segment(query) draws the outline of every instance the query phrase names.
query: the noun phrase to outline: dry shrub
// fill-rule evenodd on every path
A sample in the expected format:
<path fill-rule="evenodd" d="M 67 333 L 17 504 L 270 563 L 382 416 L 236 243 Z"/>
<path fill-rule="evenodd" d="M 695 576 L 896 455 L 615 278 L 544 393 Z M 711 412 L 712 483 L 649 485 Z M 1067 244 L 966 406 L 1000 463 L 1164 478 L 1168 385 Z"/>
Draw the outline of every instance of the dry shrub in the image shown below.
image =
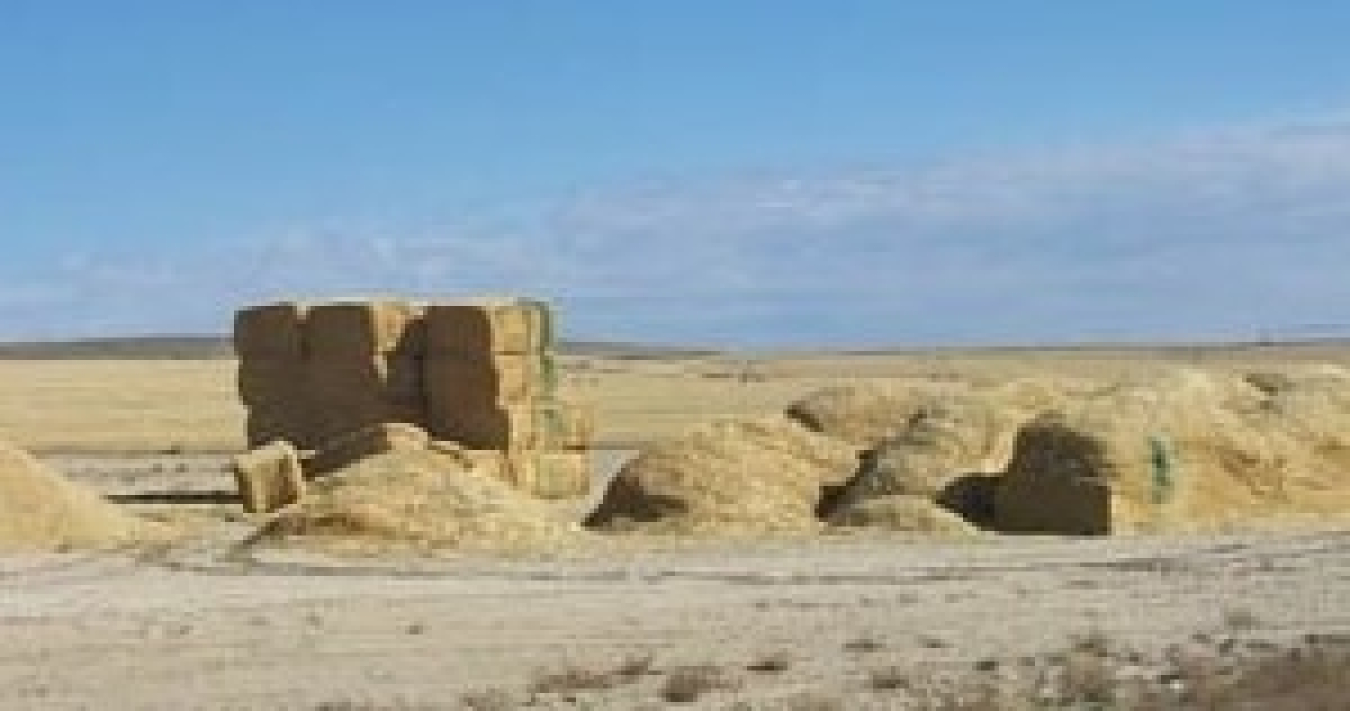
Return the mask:
<path fill-rule="evenodd" d="M 848 444 L 808 431 L 784 417 L 721 420 L 647 448 L 619 472 L 586 524 L 613 530 L 633 526 L 655 531 L 678 532 L 802 532 L 819 530 L 816 509 L 824 487 L 839 484 L 851 477 L 857 465 L 856 450 Z"/>
<path fill-rule="evenodd" d="M 389 452 L 370 457 L 312 483 L 306 501 L 284 511 L 262 528 L 259 539 L 308 541 L 348 553 L 373 553 L 390 547 L 447 548 L 502 551 L 552 550 L 575 540 L 580 532 L 559 518 L 557 510 L 512 488 L 491 474 L 472 467 L 461 457 L 430 450 Z"/>
<path fill-rule="evenodd" d="M 746 665 L 748 671 L 760 673 L 780 673 L 787 670 L 792 665 L 792 655 L 784 651 L 776 651 L 762 656 Z"/>
<path fill-rule="evenodd" d="M 691 703 L 708 693 L 721 690 L 729 690 L 737 688 L 738 684 L 722 669 L 714 665 L 692 665 L 674 668 L 670 671 L 660 693 L 662 699 L 671 703 Z"/>
<path fill-rule="evenodd" d="M 108 547 L 161 538 L 167 532 L 157 525 L 128 514 L 95 493 L 66 479 L 22 450 L 0 443 L 0 551 L 60 550 L 72 547 Z"/>
<path fill-rule="evenodd" d="M 913 688 L 914 681 L 910 671 L 898 666 L 887 666 L 874 669 L 869 672 L 867 678 L 867 683 L 870 688 L 877 691 L 893 691 Z"/>
<path fill-rule="evenodd" d="M 529 692 L 537 694 L 566 694 L 584 691 L 597 691 L 610 689 L 620 684 L 623 679 L 609 670 L 593 669 L 577 666 L 571 666 L 560 670 L 540 672 L 529 685 Z"/>

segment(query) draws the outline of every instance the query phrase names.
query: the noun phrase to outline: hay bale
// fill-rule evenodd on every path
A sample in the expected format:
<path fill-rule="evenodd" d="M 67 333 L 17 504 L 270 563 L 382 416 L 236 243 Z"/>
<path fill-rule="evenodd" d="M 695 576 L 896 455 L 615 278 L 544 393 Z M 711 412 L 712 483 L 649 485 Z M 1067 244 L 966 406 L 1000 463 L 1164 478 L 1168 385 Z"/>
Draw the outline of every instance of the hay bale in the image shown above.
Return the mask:
<path fill-rule="evenodd" d="M 305 483 L 298 453 L 288 442 L 278 440 L 235 457 L 232 462 L 232 468 L 243 505 L 245 510 L 251 513 L 270 513 L 302 500 L 305 492 Z"/>
<path fill-rule="evenodd" d="M 443 409 L 456 407 L 477 408 L 502 404 L 511 405 L 526 401 L 539 400 L 552 394 L 553 384 L 549 374 L 550 368 L 540 354 L 488 354 L 477 357 L 439 355 L 425 359 L 423 369 L 426 397 L 430 407 Z"/>
<path fill-rule="evenodd" d="M 305 351 L 312 358 L 359 358 L 395 352 L 414 356 L 420 355 L 425 347 L 425 331 L 421 317 L 422 305 L 404 300 L 392 299 L 369 299 L 352 301 L 338 301 L 314 305 L 308 309 L 303 327 Z"/>
<path fill-rule="evenodd" d="M 259 447 L 277 439 L 289 441 L 300 447 L 310 447 L 312 443 L 309 427 L 311 418 L 308 394 L 304 386 L 306 374 L 304 361 L 257 357 L 240 361 L 237 370 L 238 392 L 247 410 L 246 436 L 250 447 Z"/>
<path fill-rule="evenodd" d="M 427 421 L 428 429 L 436 439 L 454 441 L 470 449 L 518 450 L 523 449 L 544 449 L 549 447 L 548 432 L 545 428 L 546 422 L 542 419 L 537 403 L 530 401 L 506 405 L 470 407 L 462 404 L 432 401 Z"/>
<path fill-rule="evenodd" d="M 549 444 L 559 450 L 588 450 L 594 446 L 596 429 L 596 418 L 594 408 L 574 401 L 554 398 L 543 402 L 540 406 L 541 416 L 545 422 L 545 429 L 549 434 Z"/>
<path fill-rule="evenodd" d="M 618 473 L 586 524 L 598 528 L 621 529 L 631 525 L 657 531 L 688 532 L 782 532 L 819 530 L 816 509 L 826 486 L 838 486 L 853 476 L 857 466 L 857 449 L 843 442 L 808 430 L 785 417 L 722 420 L 648 447 Z"/>
<path fill-rule="evenodd" d="M 303 359 L 304 351 L 303 325 L 306 309 L 304 305 L 293 302 L 279 302 L 242 309 L 235 314 L 233 326 L 233 342 L 235 351 L 241 360 L 264 359 L 278 359 L 288 361 Z"/>
<path fill-rule="evenodd" d="M 388 422 L 421 423 L 424 419 L 421 393 L 410 391 L 418 381 L 420 368 L 416 360 L 378 355 L 363 357 L 314 357 L 307 362 L 303 384 L 311 416 L 309 430 L 315 442 L 320 443 L 370 426 Z"/>
<path fill-rule="evenodd" d="M 992 520 L 992 486 L 988 480 L 1007 466 L 1012 454 L 1012 443 L 1022 419 L 1020 413 L 1000 411 L 995 403 L 973 396 L 933 398 L 919 408 L 897 434 L 863 455 L 860 470 L 833 498 L 832 504 L 841 509 L 855 508 L 866 499 L 896 495 L 918 496 L 950 507 L 954 511 L 981 525 Z"/>
<path fill-rule="evenodd" d="M 534 496 L 545 499 L 568 499 L 586 496 L 590 490 L 594 466 L 590 452 L 583 450 L 566 451 L 544 451 L 521 454 L 528 458 L 527 472 L 532 476 L 520 488 Z"/>
<path fill-rule="evenodd" d="M 394 422 L 373 424 L 329 440 L 320 445 L 305 463 L 305 472 L 311 476 L 318 476 L 345 468 L 365 458 L 393 451 L 430 449 L 431 437 L 421 428 L 408 423 Z"/>
<path fill-rule="evenodd" d="M 478 357 L 485 353 L 510 354 L 529 354 L 550 351 L 553 346 L 553 317 L 550 307 L 542 301 L 518 298 L 501 298 L 458 303 L 440 303 L 428 305 L 425 314 L 426 348 L 429 355 Z"/>
<path fill-rule="evenodd" d="M 866 527 L 898 532 L 921 534 L 932 537 L 963 539 L 979 538 L 983 532 L 961 516 L 946 509 L 924 496 L 900 495 L 887 495 L 859 501 L 836 512 L 828 521 L 834 525 L 848 527 Z"/>
<path fill-rule="evenodd" d="M 503 552 L 556 550 L 581 536 L 576 527 L 566 522 L 556 508 L 518 491 L 493 475 L 468 467 L 458 454 L 430 450 L 396 451 L 372 456 L 312 483 L 308 497 L 298 505 L 285 510 L 261 529 L 256 539 L 261 543 L 282 541 L 304 545 L 316 545 L 335 552 L 375 555 L 392 549 L 418 551 L 449 549 Z"/>
<path fill-rule="evenodd" d="M 1348 502 L 1345 473 L 1328 464 L 1306 432 L 1297 432 L 1259 391 L 1230 376 L 1179 369 L 1149 384 L 1129 383 L 1106 389 L 1061 411 L 1038 418 L 1019 430 L 1012 461 L 995 494 L 996 528 L 1007 531 L 1097 535 L 1148 530 L 1211 529 L 1237 522 L 1293 512 L 1333 512 Z"/>
<path fill-rule="evenodd" d="M 158 538 L 165 533 L 160 527 L 131 515 L 91 491 L 68 480 L 19 449 L 0 443 L 0 552 L 55 551 L 71 548 L 105 548 Z"/>

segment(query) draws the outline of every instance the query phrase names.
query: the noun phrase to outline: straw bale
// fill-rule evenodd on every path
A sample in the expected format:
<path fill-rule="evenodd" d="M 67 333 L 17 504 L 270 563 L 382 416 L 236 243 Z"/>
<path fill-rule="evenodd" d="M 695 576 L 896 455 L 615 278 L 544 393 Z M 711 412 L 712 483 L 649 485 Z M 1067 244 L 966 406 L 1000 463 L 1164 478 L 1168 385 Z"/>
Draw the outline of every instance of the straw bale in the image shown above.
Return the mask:
<path fill-rule="evenodd" d="M 587 524 L 599 528 L 620 529 L 634 526 L 656 531 L 687 532 L 801 532 L 819 529 L 816 509 L 826 487 L 840 485 L 852 476 L 857 466 L 857 449 L 843 442 L 808 430 L 782 416 L 721 420 L 694 429 L 679 437 L 657 443 L 644 450 L 617 474 Z"/>
<path fill-rule="evenodd" d="M 372 456 L 312 483 L 307 497 L 298 505 L 286 509 L 260 530 L 259 542 L 280 541 L 318 545 L 337 552 L 374 555 L 392 549 L 419 551 L 446 549 L 498 551 L 553 551 L 583 535 L 554 507 L 518 491 L 493 475 L 470 467 L 455 453 L 431 450 L 397 451 Z"/>
<path fill-rule="evenodd" d="M 541 399 L 552 392 L 544 359 L 538 354 L 496 354 L 486 353 L 479 357 L 440 355 L 429 357 L 423 363 L 426 398 L 437 407 L 459 407 L 478 408 Z"/>
<path fill-rule="evenodd" d="M 975 486 L 1006 467 L 1011 457 L 1013 440 L 1023 419 L 1019 411 L 1001 411 L 992 398 L 964 395 L 930 399 L 915 412 L 898 433 L 864 454 L 858 474 L 846 484 L 832 503 L 843 509 L 854 508 L 866 499 L 896 495 L 917 496 L 948 505 L 971 520 L 983 523 L 992 520 L 992 487 L 985 485 L 983 495 Z"/>
<path fill-rule="evenodd" d="M 830 523 L 838 526 L 878 528 L 891 531 L 924 534 L 928 536 L 961 539 L 977 538 L 982 535 L 981 530 L 959 515 L 940 506 L 927 497 L 910 495 L 887 495 L 863 500 L 842 509 L 830 518 Z"/>
<path fill-rule="evenodd" d="M 70 548 L 99 548 L 116 546 L 163 536 L 161 527 L 126 513 L 94 492 L 66 479 L 25 452 L 0 442 L 0 551 L 52 551 Z"/>
<path fill-rule="evenodd" d="M 586 450 L 594 447 L 596 427 L 596 418 L 594 408 L 576 401 L 553 398 L 541 404 L 541 416 L 545 422 L 545 428 L 549 433 L 549 442 L 552 447 L 561 450 Z"/>
<path fill-rule="evenodd" d="M 307 364 L 304 381 L 311 417 L 311 433 L 318 443 L 373 425 L 407 418 L 416 421 L 415 413 L 397 412 L 390 388 L 392 370 L 400 361 L 376 355 L 364 357 L 341 357 L 331 356 L 311 358 Z"/>
<path fill-rule="evenodd" d="M 237 391 L 242 402 L 247 406 L 297 403 L 304 398 L 303 383 L 306 363 L 299 358 L 291 359 L 276 357 L 254 357 L 238 361 L 236 372 Z"/>
<path fill-rule="evenodd" d="M 548 438 L 537 404 L 529 401 L 508 406 L 484 407 L 472 407 L 465 403 L 433 399 L 429 402 L 428 429 L 435 438 L 457 442 L 470 449 L 518 449 L 547 448 Z"/>
<path fill-rule="evenodd" d="M 421 305 L 404 300 L 390 299 L 371 299 L 354 301 L 339 301 L 320 304 L 310 307 L 305 318 L 304 331 L 305 348 L 310 357 L 358 357 L 397 352 L 409 355 L 419 355 L 424 349 L 424 329 L 420 317 Z"/>
<path fill-rule="evenodd" d="M 427 352 L 434 355 L 457 355 L 475 357 L 485 353 L 504 353 L 525 354 L 546 352 L 554 346 L 551 308 L 542 301 L 516 298 L 505 298 L 456 303 L 437 303 L 428 306 L 425 315 Z"/>
<path fill-rule="evenodd" d="M 1262 392 L 1232 376 L 1180 369 L 1149 383 L 1123 383 L 1028 423 L 1018 433 L 1012 461 L 995 494 L 996 527 L 1006 531 L 1081 534 L 1101 534 L 1147 530 L 1209 529 L 1245 520 L 1289 513 L 1333 512 L 1349 503 L 1346 477 L 1314 439 Z M 1335 418 L 1330 408 L 1322 416 Z"/>
<path fill-rule="evenodd" d="M 235 315 L 233 327 L 234 350 L 242 360 L 267 359 L 302 360 L 304 347 L 302 326 L 305 316 L 305 306 L 294 302 L 278 302 L 239 310 Z"/>
<path fill-rule="evenodd" d="M 250 448 L 263 446 L 273 441 L 280 440 L 288 442 L 300 449 L 312 449 L 316 444 L 310 428 L 310 413 L 306 410 L 278 403 L 266 405 L 257 405 L 250 407 L 245 416 L 245 429 L 246 439 Z"/>
<path fill-rule="evenodd" d="M 287 442 L 278 440 L 235 457 L 232 462 L 232 468 L 243 505 L 245 510 L 252 513 L 269 513 L 299 501 L 304 497 L 305 485 L 298 452 Z"/>
<path fill-rule="evenodd" d="M 424 450 L 430 448 L 431 442 L 429 435 L 422 429 L 412 424 L 397 422 L 372 424 L 323 442 L 305 463 L 306 473 L 312 476 L 329 473 L 346 467 L 364 458 L 392 451 L 405 450 Z"/>
<path fill-rule="evenodd" d="M 519 453 L 519 457 L 526 460 L 525 472 L 530 478 L 522 484 L 521 488 L 536 497 L 547 499 L 565 499 L 585 496 L 591 488 L 593 462 L 590 453 L 583 450 L 567 451 L 540 451 Z"/>

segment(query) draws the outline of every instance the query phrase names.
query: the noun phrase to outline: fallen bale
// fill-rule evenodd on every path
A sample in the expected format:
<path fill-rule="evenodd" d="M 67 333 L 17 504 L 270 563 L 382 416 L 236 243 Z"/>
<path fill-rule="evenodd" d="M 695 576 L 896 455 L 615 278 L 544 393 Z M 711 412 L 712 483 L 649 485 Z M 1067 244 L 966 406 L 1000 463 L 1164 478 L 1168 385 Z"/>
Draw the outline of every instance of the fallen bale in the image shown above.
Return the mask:
<path fill-rule="evenodd" d="M 302 500 L 305 492 L 305 482 L 298 452 L 287 441 L 279 440 L 236 456 L 231 463 L 244 509 L 251 513 L 269 513 Z"/>
<path fill-rule="evenodd" d="M 161 527 L 125 512 L 93 492 L 66 479 L 25 452 L 0 443 L 0 551 L 56 551 L 72 548 L 106 548 L 155 539 L 165 535 Z"/>
<path fill-rule="evenodd" d="M 634 527 L 663 532 L 799 532 L 819 530 L 816 509 L 826 487 L 837 486 L 851 478 L 857 468 L 857 449 L 846 443 L 808 430 L 784 416 L 718 421 L 646 448 L 616 475 L 586 525 L 615 531 Z"/>

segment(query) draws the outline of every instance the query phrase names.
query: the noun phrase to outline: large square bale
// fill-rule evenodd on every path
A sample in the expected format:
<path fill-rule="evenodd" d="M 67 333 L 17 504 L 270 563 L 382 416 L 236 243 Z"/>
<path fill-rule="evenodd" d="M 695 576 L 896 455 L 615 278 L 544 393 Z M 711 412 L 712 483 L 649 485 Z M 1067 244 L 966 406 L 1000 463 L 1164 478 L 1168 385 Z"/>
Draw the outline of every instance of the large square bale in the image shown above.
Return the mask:
<path fill-rule="evenodd" d="M 236 353 L 243 361 L 258 358 L 267 359 L 297 360 L 302 358 L 304 346 L 303 329 L 306 309 L 304 305 L 294 302 L 279 302 L 242 309 L 235 314 L 233 328 L 233 342 Z"/>
<path fill-rule="evenodd" d="M 311 415 L 311 431 L 318 442 L 332 439 L 379 423 L 395 421 L 395 409 L 389 390 L 390 360 L 382 356 L 373 355 L 364 357 L 341 357 L 331 356 L 311 359 L 306 366 L 305 384 Z"/>
<path fill-rule="evenodd" d="M 437 439 L 453 441 L 471 449 L 494 449 L 498 450 L 535 448 L 547 445 L 541 425 L 537 407 L 534 402 L 471 408 L 456 403 L 433 400 L 429 405 L 427 429 Z"/>
<path fill-rule="evenodd" d="M 389 299 L 373 299 L 361 301 L 339 301 L 315 305 L 309 309 L 305 321 L 304 333 L 305 349 L 309 358 L 319 358 L 369 356 L 396 352 L 414 355 L 420 354 L 424 346 L 424 333 L 420 316 L 420 305 L 408 301 Z"/>
<path fill-rule="evenodd" d="M 488 299 L 472 302 L 430 304 L 425 311 L 426 347 L 430 355 L 452 355 L 478 357 L 488 353 L 507 353 L 522 354 L 545 352 L 553 347 L 552 311 L 544 302 L 530 299 Z"/>
<path fill-rule="evenodd" d="M 439 407 L 456 407 L 479 408 L 501 404 L 514 404 L 542 399 L 551 392 L 549 373 L 543 358 L 537 354 L 484 354 L 484 357 L 431 356 L 423 360 L 423 382 L 427 400 Z"/>

